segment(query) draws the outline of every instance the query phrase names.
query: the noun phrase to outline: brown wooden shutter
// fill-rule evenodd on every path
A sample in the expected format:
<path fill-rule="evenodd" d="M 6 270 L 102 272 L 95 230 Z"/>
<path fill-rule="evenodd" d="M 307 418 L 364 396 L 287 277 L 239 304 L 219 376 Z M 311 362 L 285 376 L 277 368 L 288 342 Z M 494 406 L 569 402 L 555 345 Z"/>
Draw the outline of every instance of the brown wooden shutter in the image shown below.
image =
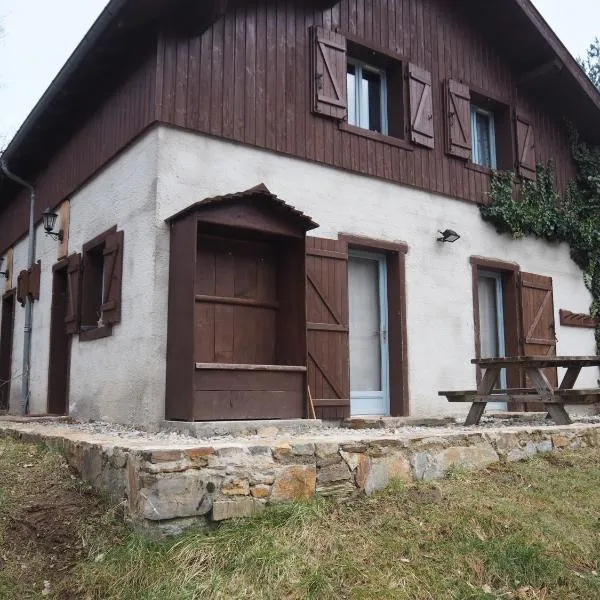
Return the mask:
<path fill-rule="evenodd" d="M 318 114 L 340 120 L 345 119 L 347 115 L 347 47 L 345 37 L 338 33 L 318 27 L 312 27 L 311 32 L 311 43 L 312 47 L 311 62 L 312 110 Z"/>
<path fill-rule="evenodd" d="M 29 274 L 27 270 L 22 270 L 19 274 L 17 278 L 17 300 L 23 307 L 26 303 L 26 299 L 29 293 Z"/>
<path fill-rule="evenodd" d="M 408 64 L 409 96 L 411 135 L 412 142 L 429 148 L 435 148 L 434 131 L 432 84 L 431 74 L 423 69 L 414 65 Z"/>
<path fill-rule="evenodd" d="M 5 291 L 9 292 L 13 288 L 14 254 L 14 250 L 12 247 L 7 250 L 6 259 L 6 266 L 5 270 L 8 275 L 5 282 Z"/>
<path fill-rule="evenodd" d="M 524 356 L 556 356 L 556 341 L 552 278 L 528 273 L 520 273 L 521 340 L 521 351 Z M 553 385 L 557 387 L 557 369 L 545 369 L 547 377 Z"/>
<path fill-rule="evenodd" d="M 39 300 L 40 296 L 41 263 L 41 262 L 40 260 L 28 269 L 21 271 L 17 278 L 17 300 L 21 305 L 25 305 L 27 296 L 29 296 L 32 301 Z"/>
<path fill-rule="evenodd" d="M 471 96 L 469 87 L 463 84 L 453 80 L 447 80 L 446 91 L 447 149 L 447 153 L 453 156 L 465 159 L 470 159 L 472 151 L 471 122 Z"/>
<path fill-rule="evenodd" d="M 105 324 L 115 324 L 120 322 L 121 318 L 121 302 L 122 282 L 123 260 L 123 251 L 124 231 L 117 231 L 109 235 L 106 239 L 103 252 L 104 258 L 104 269 L 103 302 L 101 306 L 102 320 Z"/>
<path fill-rule="evenodd" d="M 28 293 L 33 301 L 35 300 L 39 300 L 40 296 L 41 274 L 41 261 L 39 261 L 28 269 Z"/>
<path fill-rule="evenodd" d="M 517 153 L 517 166 L 519 175 L 524 178 L 532 180 L 536 180 L 536 165 L 535 142 L 534 130 L 533 126 L 529 120 L 521 115 L 516 114 L 515 118 Z"/>
<path fill-rule="evenodd" d="M 67 305 L 67 315 L 65 319 L 66 331 L 67 335 L 73 335 L 79 333 L 80 313 L 81 277 L 81 254 L 74 254 L 68 257 L 67 272 L 67 286 L 68 290 Z"/>
<path fill-rule="evenodd" d="M 318 417 L 336 419 L 350 416 L 349 351 L 348 269 L 348 259 L 347 244 L 341 241 L 306 237 L 307 307 L 308 382 Z"/>

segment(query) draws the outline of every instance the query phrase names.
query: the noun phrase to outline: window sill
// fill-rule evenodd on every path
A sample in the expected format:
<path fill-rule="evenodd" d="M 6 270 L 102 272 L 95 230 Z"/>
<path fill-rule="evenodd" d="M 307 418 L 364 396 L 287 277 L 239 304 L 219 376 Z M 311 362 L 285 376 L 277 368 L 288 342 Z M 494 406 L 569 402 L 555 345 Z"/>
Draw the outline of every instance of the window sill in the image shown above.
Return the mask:
<path fill-rule="evenodd" d="M 412 152 L 414 149 L 412 145 L 404 140 L 387 135 L 385 135 L 352 125 L 351 125 L 344 121 L 339 124 L 339 129 L 348 133 L 369 139 L 371 140 L 380 142 Z"/>
<path fill-rule="evenodd" d="M 465 168 L 472 171 L 491 176 L 495 170 L 488 167 L 476 164 L 468 161 L 465 165 Z"/>
<path fill-rule="evenodd" d="M 108 337 L 112 335 L 112 327 L 109 325 L 105 325 L 103 326 L 88 330 L 84 330 L 80 329 L 79 338 L 80 341 L 92 341 L 103 338 Z"/>

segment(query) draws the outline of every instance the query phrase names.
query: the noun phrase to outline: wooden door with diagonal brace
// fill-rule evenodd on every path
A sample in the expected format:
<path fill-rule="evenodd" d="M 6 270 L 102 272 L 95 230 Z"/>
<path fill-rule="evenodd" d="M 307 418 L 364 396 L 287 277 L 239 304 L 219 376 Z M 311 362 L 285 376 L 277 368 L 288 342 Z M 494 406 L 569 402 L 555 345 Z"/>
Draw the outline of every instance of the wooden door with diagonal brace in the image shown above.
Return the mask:
<path fill-rule="evenodd" d="M 349 350 L 348 269 L 348 255 L 347 244 L 343 241 L 306 237 L 307 304 L 308 381 L 318 417 L 333 419 L 350 417 Z"/>
<path fill-rule="evenodd" d="M 556 356 L 556 339 L 553 294 L 553 285 L 552 278 L 523 272 L 520 275 L 520 298 L 521 320 L 521 352 L 523 356 Z M 556 367 L 544 371 L 547 378 L 554 387 L 558 385 Z M 526 387 L 530 382 L 525 382 Z"/>

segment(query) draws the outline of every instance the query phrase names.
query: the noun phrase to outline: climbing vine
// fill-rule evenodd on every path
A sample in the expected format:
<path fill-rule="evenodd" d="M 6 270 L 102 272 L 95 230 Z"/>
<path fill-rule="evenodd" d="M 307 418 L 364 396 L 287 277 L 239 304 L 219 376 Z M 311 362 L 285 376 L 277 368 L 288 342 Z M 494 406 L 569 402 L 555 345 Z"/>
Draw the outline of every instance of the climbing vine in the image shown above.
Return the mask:
<path fill-rule="evenodd" d="M 600 147 L 593 147 L 582 141 L 574 130 L 571 135 L 571 152 L 577 167 L 577 178 L 569 184 L 564 195 L 559 194 L 555 186 L 554 167 L 552 161 L 547 165 L 537 165 L 537 181 L 523 181 L 517 188 L 517 179 L 513 172 L 496 172 L 492 177 L 489 194 L 491 203 L 481 207 L 482 218 L 494 225 L 498 233 L 508 233 L 517 238 L 533 236 L 550 241 L 569 243 L 572 258 L 583 271 L 585 283 L 593 298 L 590 312 L 592 316 L 600 318 Z M 600 355 L 600 324 L 596 329 L 596 345 Z"/>

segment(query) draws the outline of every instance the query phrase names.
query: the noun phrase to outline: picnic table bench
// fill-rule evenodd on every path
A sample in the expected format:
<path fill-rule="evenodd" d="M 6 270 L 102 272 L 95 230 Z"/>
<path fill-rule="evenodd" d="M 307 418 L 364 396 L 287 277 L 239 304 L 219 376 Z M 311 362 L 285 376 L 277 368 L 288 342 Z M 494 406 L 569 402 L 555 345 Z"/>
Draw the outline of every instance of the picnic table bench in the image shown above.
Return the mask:
<path fill-rule="evenodd" d="M 479 423 L 488 402 L 521 402 L 542 404 L 552 419 L 559 425 L 571 424 L 571 420 L 564 407 L 565 404 L 592 404 L 600 402 L 600 388 L 584 389 L 573 389 L 577 379 L 583 367 L 600 367 L 600 356 L 569 357 L 517 357 L 474 359 L 470 363 L 479 365 L 484 372 L 477 390 L 440 391 L 438 395 L 447 397 L 449 402 L 468 402 L 472 403 L 465 425 L 475 425 Z M 502 369 L 516 367 L 522 369 L 534 387 L 528 388 L 494 389 Z M 543 368 L 563 367 L 567 370 L 558 388 L 553 387 L 544 373 Z"/>

